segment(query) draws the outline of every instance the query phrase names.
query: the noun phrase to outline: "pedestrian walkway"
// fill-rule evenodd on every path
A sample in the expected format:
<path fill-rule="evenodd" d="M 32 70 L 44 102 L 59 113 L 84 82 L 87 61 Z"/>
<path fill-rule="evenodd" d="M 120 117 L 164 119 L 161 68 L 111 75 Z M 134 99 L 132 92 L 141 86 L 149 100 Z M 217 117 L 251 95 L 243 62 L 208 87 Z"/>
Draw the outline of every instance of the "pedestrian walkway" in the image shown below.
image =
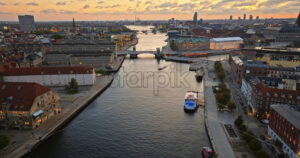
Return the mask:
<path fill-rule="evenodd" d="M 207 121 L 207 125 L 208 131 L 210 134 L 212 138 L 212 140 L 211 140 L 218 157 L 221 158 L 234 158 L 235 156 L 230 144 L 221 125 L 222 122 L 219 117 L 218 114 L 215 97 L 212 88 L 213 85 L 214 87 L 217 83 L 215 82 L 209 77 L 208 72 L 208 67 L 206 67 L 205 72 L 204 83 L 205 81 L 205 97 L 206 103 Z"/>

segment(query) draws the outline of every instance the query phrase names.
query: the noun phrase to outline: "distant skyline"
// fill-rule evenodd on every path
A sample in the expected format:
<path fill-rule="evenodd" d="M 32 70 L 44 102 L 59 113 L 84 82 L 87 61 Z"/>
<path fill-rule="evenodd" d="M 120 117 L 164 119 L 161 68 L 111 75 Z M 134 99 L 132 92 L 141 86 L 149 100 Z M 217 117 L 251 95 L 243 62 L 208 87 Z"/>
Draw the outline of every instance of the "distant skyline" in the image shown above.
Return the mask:
<path fill-rule="evenodd" d="M 300 0 L 220 0 L 213 1 L 207 0 L 124 0 L 50 0 L 0 0 L 0 21 L 18 21 L 17 16 L 27 14 L 34 15 L 36 21 L 59 21 L 66 20 L 71 21 L 73 17 L 77 20 L 83 21 L 102 20 L 134 20 L 136 16 L 142 20 L 166 20 L 172 18 L 183 20 L 192 20 L 193 18 L 194 12 L 198 12 L 198 19 L 228 19 L 229 15 L 233 15 L 233 19 L 238 19 L 238 17 L 243 17 L 244 12 L 248 15 L 258 16 L 262 19 L 267 18 L 296 18 L 300 10 Z"/>

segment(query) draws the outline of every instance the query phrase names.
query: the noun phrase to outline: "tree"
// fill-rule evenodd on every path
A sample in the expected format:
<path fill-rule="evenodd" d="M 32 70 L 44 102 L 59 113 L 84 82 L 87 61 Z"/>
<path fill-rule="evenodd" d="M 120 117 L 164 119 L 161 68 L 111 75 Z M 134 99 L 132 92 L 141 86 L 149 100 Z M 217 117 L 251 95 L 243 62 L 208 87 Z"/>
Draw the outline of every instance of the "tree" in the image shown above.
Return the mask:
<path fill-rule="evenodd" d="M 178 49 L 178 48 L 174 40 L 171 40 L 170 47 L 173 51 L 177 51 Z"/>
<path fill-rule="evenodd" d="M 264 152 L 266 151 L 260 150 L 259 151 L 255 153 L 255 157 L 258 158 L 269 158 L 271 157 L 267 154 L 269 153 Z"/>
<path fill-rule="evenodd" d="M 258 139 L 254 138 L 256 139 L 252 139 L 249 144 L 250 149 L 254 151 L 258 151 L 262 148 L 262 144 L 261 143 Z"/>
<path fill-rule="evenodd" d="M 56 40 L 63 39 L 66 37 L 58 34 L 54 34 L 56 35 L 53 35 L 50 37 Z"/>
<path fill-rule="evenodd" d="M 3 134 L 0 134 L 0 150 L 4 148 L 9 144 L 10 140 L 8 136 Z"/>
<path fill-rule="evenodd" d="M 228 108 L 232 111 L 236 109 L 236 104 L 233 102 L 229 102 L 228 104 Z"/>
<path fill-rule="evenodd" d="M 252 131 L 250 130 L 245 131 L 247 132 L 243 132 L 242 137 L 247 143 L 250 143 L 251 140 L 255 138 L 255 137 Z"/>
<path fill-rule="evenodd" d="M 218 105 L 218 109 L 222 111 L 225 107 L 223 106 L 225 105 L 219 104 Z"/>
<path fill-rule="evenodd" d="M 300 11 L 296 22 L 296 23 L 299 28 L 300 26 Z"/>
<path fill-rule="evenodd" d="M 68 85 L 65 86 L 65 91 L 66 89 L 67 93 L 72 94 L 74 94 L 78 92 L 79 90 L 79 86 L 76 80 L 77 79 L 72 78 Z"/>
<path fill-rule="evenodd" d="M 237 119 L 235 120 L 235 124 L 237 127 L 241 127 L 239 126 L 243 125 L 243 120 L 241 115 L 239 115 Z"/>

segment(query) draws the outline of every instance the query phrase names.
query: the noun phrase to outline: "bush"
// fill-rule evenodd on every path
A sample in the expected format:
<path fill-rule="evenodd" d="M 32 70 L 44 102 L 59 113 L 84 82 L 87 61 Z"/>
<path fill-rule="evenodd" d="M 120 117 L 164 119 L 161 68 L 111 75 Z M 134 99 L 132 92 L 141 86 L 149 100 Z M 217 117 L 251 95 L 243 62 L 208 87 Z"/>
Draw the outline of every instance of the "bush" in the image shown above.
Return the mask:
<path fill-rule="evenodd" d="M 266 151 L 260 150 L 259 151 L 255 153 L 255 157 L 258 158 L 269 158 L 271 157 L 267 154 L 269 153 L 264 152 Z"/>
<path fill-rule="evenodd" d="M 79 90 L 79 86 L 76 80 L 77 79 L 72 78 L 71 81 L 70 83 L 69 81 L 69 84 L 65 86 L 65 91 L 66 89 L 67 93 L 72 94 L 74 94 L 78 92 Z"/>
<path fill-rule="evenodd" d="M 232 111 L 236 109 L 236 104 L 233 102 L 229 102 L 228 104 L 228 108 Z"/>
<path fill-rule="evenodd" d="M 178 49 L 178 48 L 175 42 L 172 40 L 170 44 L 170 49 L 171 47 L 172 51 L 177 51 Z"/>
<path fill-rule="evenodd" d="M 9 144 L 10 140 L 8 136 L 3 134 L 0 134 L 0 150 L 4 148 Z"/>
<path fill-rule="evenodd" d="M 243 120 L 241 115 L 239 115 L 237 119 L 236 119 L 234 123 L 235 123 L 235 125 L 239 128 L 242 124 L 243 126 Z"/>
<path fill-rule="evenodd" d="M 225 107 L 224 105 L 220 104 L 218 104 L 218 109 L 222 111 Z"/>
<path fill-rule="evenodd" d="M 250 149 L 254 151 L 258 151 L 262 148 L 262 144 L 261 143 L 258 139 L 255 138 L 251 140 L 249 144 Z"/>
<path fill-rule="evenodd" d="M 100 69 L 95 71 L 96 74 L 100 74 L 105 75 L 106 73 L 104 70 Z"/>
<path fill-rule="evenodd" d="M 252 131 L 251 130 L 247 130 L 247 131 L 242 133 L 242 138 L 248 143 L 250 143 L 251 140 L 255 138 L 255 137 Z"/>

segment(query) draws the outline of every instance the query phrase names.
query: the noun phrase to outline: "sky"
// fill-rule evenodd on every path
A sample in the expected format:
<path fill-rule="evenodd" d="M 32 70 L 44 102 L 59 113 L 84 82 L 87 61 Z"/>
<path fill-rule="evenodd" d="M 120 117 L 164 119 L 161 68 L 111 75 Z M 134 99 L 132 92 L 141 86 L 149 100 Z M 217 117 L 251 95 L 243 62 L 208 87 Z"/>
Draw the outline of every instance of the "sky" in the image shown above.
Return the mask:
<path fill-rule="evenodd" d="M 254 17 L 259 16 L 262 18 L 296 18 L 300 10 L 300 0 L 0 0 L 0 21 L 17 21 L 17 15 L 23 15 L 25 14 L 34 15 L 36 21 L 50 21 L 55 20 L 59 21 L 64 20 L 72 20 L 73 16 L 77 20 L 83 21 L 98 20 L 134 20 L 135 16 L 142 20 L 166 20 L 172 18 L 183 20 L 192 19 L 194 12 L 198 12 L 198 18 L 209 19 L 223 19 L 227 18 L 228 19 L 231 14 L 235 20 L 240 16 L 242 18 L 244 13 L 246 13 L 248 18 L 251 13 Z"/>

